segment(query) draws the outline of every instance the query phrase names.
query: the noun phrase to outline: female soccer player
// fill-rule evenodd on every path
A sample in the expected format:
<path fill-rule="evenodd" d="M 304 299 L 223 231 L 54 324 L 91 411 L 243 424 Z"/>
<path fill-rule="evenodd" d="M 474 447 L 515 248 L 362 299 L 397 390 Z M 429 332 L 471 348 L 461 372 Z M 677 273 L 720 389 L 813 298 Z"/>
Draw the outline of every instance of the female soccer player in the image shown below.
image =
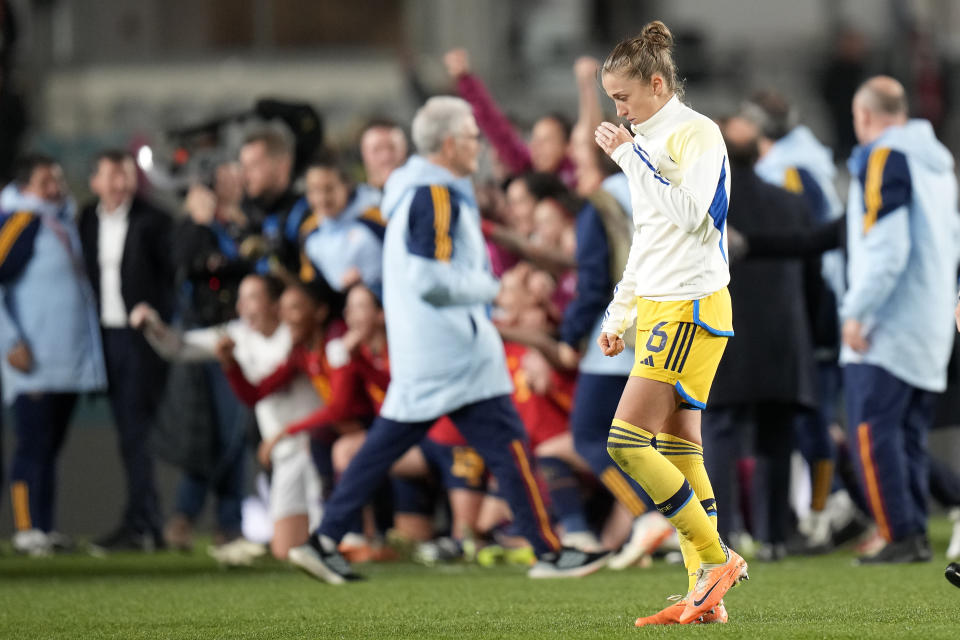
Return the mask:
<path fill-rule="evenodd" d="M 635 364 L 623 393 L 607 440 L 610 456 L 639 483 L 678 530 L 689 579 L 687 595 L 654 616 L 638 619 L 636 625 L 727 621 L 722 599 L 728 589 L 747 577 L 747 563 L 720 540 L 715 527 L 716 507 L 713 491 L 703 465 L 699 410 L 704 409 L 715 372 L 729 336 L 733 336 L 725 230 L 730 178 L 725 146 L 717 124 L 681 103 L 682 89 L 672 56 L 673 35 L 661 21 L 648 23 L 639 36 L 620 42 L 606 59 L 601 71 L 603 88 L 616 105 L 617 115 L 629 120 L 634 136 L 623 126 L 604 122 L 595 131 L 596 142 L 620 166 L 628 177 L 633 207 L 634 234 L 626 268 L 606 312 L 598 343 L 606 356 L 616 356 L 626 347 L 623 336 L 637 314 Z"/>

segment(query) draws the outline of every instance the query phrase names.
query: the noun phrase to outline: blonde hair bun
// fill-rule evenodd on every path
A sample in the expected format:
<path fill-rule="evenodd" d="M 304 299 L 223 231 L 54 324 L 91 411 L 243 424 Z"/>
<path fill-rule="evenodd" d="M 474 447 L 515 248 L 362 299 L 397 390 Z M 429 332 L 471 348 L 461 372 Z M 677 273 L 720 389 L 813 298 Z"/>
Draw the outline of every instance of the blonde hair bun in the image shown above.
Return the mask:
<path fill-rule="evenodd" d="M 637 38 L 652 48 L 668 49 L 672 48 L 674 41 L 673 35 L 667 26 L 659 20 L 655 20 L 645 25 L 643 29 Z"/>

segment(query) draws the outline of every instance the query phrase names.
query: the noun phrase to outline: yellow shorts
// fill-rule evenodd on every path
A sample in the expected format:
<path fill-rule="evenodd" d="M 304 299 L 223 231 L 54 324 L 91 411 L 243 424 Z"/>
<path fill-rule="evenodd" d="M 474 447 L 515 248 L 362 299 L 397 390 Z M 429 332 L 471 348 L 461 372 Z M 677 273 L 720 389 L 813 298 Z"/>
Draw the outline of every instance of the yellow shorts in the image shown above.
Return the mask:
<path fill-rule="evenodd" d="M 635 363 L 630 375 L 664 382 L 674 386 L 681 398 L 683 408 L 705 409 L 713 380 L 728 338 L 733 336 L 731 299 L 726 287 L 700 300 L 658 301 L 637 298 L 637 332 L 635 352 Z"/>

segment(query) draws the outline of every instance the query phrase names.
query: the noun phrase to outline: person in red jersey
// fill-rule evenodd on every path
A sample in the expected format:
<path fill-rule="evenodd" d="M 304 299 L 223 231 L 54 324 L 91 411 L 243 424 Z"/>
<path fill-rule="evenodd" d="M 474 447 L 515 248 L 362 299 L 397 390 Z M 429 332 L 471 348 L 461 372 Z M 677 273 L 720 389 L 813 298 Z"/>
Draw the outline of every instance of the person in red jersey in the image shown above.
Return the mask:
<path fill-rule="evenodd" d="M 272 449 L 284 438 L 305 431 L 330 442 L 341 434 L 344 422 L 367 416 L 366 411 L 378 412 L 385 396 L 390 377 L 387 340 L 382 307 L 375 291 L 359 283 L 348 290 L 344 315 L 347 330 L 341 337 L 330 340 L 326 348 L 329 371 L 330 399 L 324 406 L 263 443 L 259 453 L 260 461 L 269 460 Z M 485 467 L 481 458 L 466 442 L 447 418 L 441 418 L 420 444 L 410 449 L 393 467 L 395 498 L 395 528 L 406 537 L 422 541 L 432 538 L 432 519 L 413 506 L 418 501 L 417 488 L 403 481 L 438 474 L 448 492 L 453 520 L 451 528 L 454 540 L 461 540 L 474 532 L 485 486 Z M 334 468 L 342 470 L 357 451 L 365 438 L 363 431 L 353 431 L 338 441 L 334 447 Z"/>

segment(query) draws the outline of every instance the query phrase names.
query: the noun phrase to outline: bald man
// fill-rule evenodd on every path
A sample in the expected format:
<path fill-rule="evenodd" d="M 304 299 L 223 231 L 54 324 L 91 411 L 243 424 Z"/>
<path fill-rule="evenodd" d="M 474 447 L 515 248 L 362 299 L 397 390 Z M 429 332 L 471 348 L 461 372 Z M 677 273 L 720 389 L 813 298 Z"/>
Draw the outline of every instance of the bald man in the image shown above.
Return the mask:
<path fill-rule="evenodd" d="M 946 369 L 953 343 L 953 321 L 960 227 L 956 206 L 958 190 L 952 154 L 936 139 L 929 121 L 908 119 L 907 99 L 902 85 L 891 77 L 879 76 L 866 81 L 855 94 L 852 107 L 855 133 L 859 143 L 848 162 L 852 178 L 848 200 L 848 288 L 840 307 L 843 343 L 841 354 L 851 441 L 872 515 L 888 545 L 874 557 L 860 559 L 863 564 L 926 561 L 932 557 L 927 535 L 928 460 L 926 443 L 937 394 L 946 388 Z"/>

